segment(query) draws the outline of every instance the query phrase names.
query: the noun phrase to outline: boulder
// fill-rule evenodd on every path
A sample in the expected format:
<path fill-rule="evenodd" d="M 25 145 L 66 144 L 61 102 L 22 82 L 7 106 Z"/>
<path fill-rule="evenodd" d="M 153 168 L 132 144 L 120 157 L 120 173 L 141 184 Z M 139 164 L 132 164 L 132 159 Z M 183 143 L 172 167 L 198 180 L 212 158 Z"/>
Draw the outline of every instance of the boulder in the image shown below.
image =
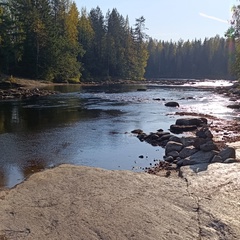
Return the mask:
<path fill-rule="evenodd" d="M 227 148 L 221 151 L 220 151 L 219 155 L 222 159 L 224 161 L 229 158 L 236 158 L 236 153 L 234 148 L 232 147 L 227 147 Z"/>
<path fill-rule="evenodd" d="M 174 159 L 172 156 L 166 156 L 168 157 L 164 157 L 164 161 L 171 163 L 175 160 Z"/>
<path fill-rule="evenodd" d="M 146 138 L 147 136 L 147 134 L 145 133 L 140 133 L 142 134 L 138 134 L 138 136 L 137 136 L 139 140 L 143 142 Z"/>
<path fill-rule="evenodd" d="M 170 134 L 166 135 L 164 135 L 159 138 L 158 141 L 163 142 L 161 141 L 169 140 L 170 139 L 172 135 Z"/>
<path fill-rule="evenodd" d="M 195 148 L 200 150 L 200 146 L 204 145 L 205 144 L 210 141 L 212 140 L 210 139 L 203 138 L 197 137 L 196 137 L 193 142 L 193 144 L 192 144 Z"/>
<path fill-rule="evenodd" d="M 169 141 L 166 146 L 165 149 L 165 153 L 167 157 L 168 155 L 168 153 L 175 151 L 180 152 L 183 147 L 183 144 L 181 143 L 176 142 L 172 141 Z"/>
<path fill-rule="evenodd" d="M 219 154 L 218 153 L 217 151 L 211 151 L 207 152 L 201 151 L 199 151 L 189 157 L 181 160 L 177 162 L 178 166 L 194 165 L 197 164 L 206 163 L 210 163 L 215 155 Z"/>
<path fill-rule="evenodd" d="M 180 118 L 182 119 L 177 119 L 176 121 L 176 125 L 187 126 L 195 125 L 198 126 L 198 127 L 204 125 L 202 124 L 207 124 L 207 119 L 205 118 Z"/>
<path fill-rule="evenodd" d="M 181 141 L 184 146 L 185 147 L 193 145 L 194 141 L 195 141 L 195 137 L 183 137 L 182 136 Z"/>
<path fill-rule="evenodd" d="M 177 151 L 170 151 L 172 152 L 168 152 L 167 156 L 170 156 L 174 158 L 175 160 L 178 156 L 179 158 L 179 152 Z"/>
<path fill-rule="evenodd" d="M 204 127 L 200 129 L 196 132 L 196 136 L 202 138 L 213 138 L 213 136 L 211 132 L 208 128 Z"/>
<path fill-rule="evenodd" d="M 240 104 L 231 104 L 233 105 L 229 105 L 226 107 L 233 109 L 240 109 Z"/>
<path fill-rule="evenodd" d="M 171 107 L 179 107 L 180 106 L 178 102 L 168 102 L 164 104 L 166 105 L 164 106 Z"/>
<path fill-rule="evenodd" d="M 201 145 L 200 146 L 200 150 L 207 152 L 208 151 L 215 150 L 219 150 L 216 144 L 213 143 L 213 141 L 209 141 Z"/>
<path fill-rule="evenodd" d="M 179 156 L 182 160 L 183 159 L 188 157 L 194 154 L 198 151 L 194 146 L 189 146 L 185 147 L 180 151 Z"/>
<path fill-rule="evenodd" d="M 170 132 L 158 131 L 157 134 L 160 138 L 167 135 L 170 135 Z"/>
<path fill-rule="evenodd" d="M 180 138 L 176 136 L 172 135 L 169 139 L 171 141 L 182 143 L 182 142 L 181 138 Z"/>
<path fill-rule="evenodd" d="M 223 161 L 221 156 L 217 155 L 215 155 L 212 160 L 211 163 L 218 163 L 216 162 L 221 163 L 223 162 Z"/>
<path fill-rule="evenodd" d="M 170 131 L 173 133 L 179 134 L 180 133 L 191 131 L 193 131 L 197 129 L 197 126 L 195 125 L 174 125 L 176 124 L 170 126 Z"/>

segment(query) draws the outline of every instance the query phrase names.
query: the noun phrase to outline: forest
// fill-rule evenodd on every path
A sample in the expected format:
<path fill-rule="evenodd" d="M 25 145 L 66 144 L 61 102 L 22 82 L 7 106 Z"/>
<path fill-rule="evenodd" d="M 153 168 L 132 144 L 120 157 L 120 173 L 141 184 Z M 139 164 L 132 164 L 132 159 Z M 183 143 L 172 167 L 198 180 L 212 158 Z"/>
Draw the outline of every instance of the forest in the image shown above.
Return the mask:
<path fill-rule="evenodd" d="M 89 12 L 83 8 L 79 11 L 75 3 L 70 0 L 0 0 L 0 73 L 34 79 L 42 79 L 57 82 L 73 82 L 99 80 L 107 80 L 126 79 L 141 80 L 147 78 L 229 78 L 233 75 L 232 67 L 234 44 L 229 38 L 225 39 L 218 36 L 209 39 L 188 41 L 168 42 L 153 39 L 146 34 L 145 18 L 141 16 L 135 20 L 135 24 L 130 26 L 128 17 L 124 17 L 115 9 L 110 10 L 104 15 L 99 7 L 93 8 Z"/>

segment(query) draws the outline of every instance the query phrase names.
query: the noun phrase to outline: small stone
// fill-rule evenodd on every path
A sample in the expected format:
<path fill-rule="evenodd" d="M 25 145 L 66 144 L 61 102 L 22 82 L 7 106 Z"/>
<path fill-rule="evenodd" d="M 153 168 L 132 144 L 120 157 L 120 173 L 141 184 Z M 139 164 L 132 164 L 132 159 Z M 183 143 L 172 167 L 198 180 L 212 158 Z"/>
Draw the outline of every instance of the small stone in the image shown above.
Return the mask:
<path fill-rule="evenodd" d="M 134 129 L 136 130 L 132 130 L 131 133 L 136 134 L 142 134 L 144 132 L 140 129 Z"/>
<path fill-rule="evenodd" d="M 168 156 L 164 158 L 165 161 L 171 163 L 175 160 L 174 159 L 173 156 Z"/>

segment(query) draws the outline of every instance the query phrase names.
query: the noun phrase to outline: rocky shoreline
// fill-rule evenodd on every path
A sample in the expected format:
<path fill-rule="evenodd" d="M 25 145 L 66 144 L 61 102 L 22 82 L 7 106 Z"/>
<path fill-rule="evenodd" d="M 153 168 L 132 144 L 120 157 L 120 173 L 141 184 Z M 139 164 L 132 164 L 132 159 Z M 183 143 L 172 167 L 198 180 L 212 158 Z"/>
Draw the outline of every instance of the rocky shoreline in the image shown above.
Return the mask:
<path fill-rule="evenodd" d="M 165 147 L 165 161 L 160 161 L 153 167 L 148 168 L 146 172 L 136 173 L 128 171 L 113 171 L 81 166 L 63 165 L 34 174 L 25 181 L 12 189 L 0 191 L 0 240 L 29 239 L 78 239 L 99 240 L 103 239 L 140 240 L 183 240 L 188 239 L 215 240 L 240 240 L 240 222 L 239 213 L 240 191 L 240 165 L 233 148 L 226 145 L 226 136 L 235 141 L 231 134 L 225 135 L 217 123 L 218 119 L 213 119 L 209 116 L 202 115 L 191 118 L 180 118 L 172 128 L 173 132 L 165 132 L 160 129 L 153 133 L 147 134 L 138 129 L 133 132 L 141 141 L 145 141 L 154 146 Z M 178 136 L 174 133 L 174 129 L 181 130 L 187 136 Z M 229 132 L 232 126 L 229 121 L 229 128 L 223 124 Z M 184 115 L 191 115 L 191 113 L 178 113 Z M 209 124 L 209 119 L 215 121 Z M 191 125 L 192 132 L 188 132 Z M 233 132 L 237 131 L 235 126 Z"/>
<path fill-rule="evenodd" d="M 136 134 L 140 141 L 144 141 L 154 146 L 160 146 L 165 148 L 165 155 L 163 159 L 157 160 L 154 166 L 146 167 L 145 172 L 168 177 L 175 172 L 179 173 L 181 167 L 189 165 L 193 166 L 194 171 L 202 171 L 207 169 L 208 165 L 216 162 L 223 163 L 240 163 L 240 159 L 237 158 L 236 153 L 236 147 L 239 152 L 239 144 L 237 144 L 240 139 L 239 133 L 240 131 L 240 124 L 236 121 L 222 120 L 210 115 L 187 112 L 175 112 L 176 115 L 185 116 L 175 121 L 177 122 L 169 127 L 170 132 L 165 132 L 161 129 L 158 130 L 149 134 L 144 133 L 142 129 L 135 129 L 131 133 Z M 240 109 L 240 105 L 239 101 L 240 97 L 240 83 L 236 82 L 232 86 L 226 87 L 217 87 L 215 91 L 228 97 L 235 103 L 228 106 L 229 108 Z M 174 102 L 169 102 L 164 105 L 168 107 L 178 107 L 180 103 Z M 179 134 L 181 133 L 187 133 L 187 136 L 178 137 L 172 134 Z M 233 147 L 228 146 L 231 142 Z"/>
<path fill-rule="evenodd" d="M 204 170 L 210 164 L 218 162 L 219 163 L 229 163 L 240 162 L 240 160 L 236 158 L 236 153 L 234 148 L 215 140 L 213 135 L 209 128 L 207 118 L 181 118 L 176 120 L 176 124 L 170 126 L 170 132 L 165 132 L 160 129 L 156 132 L 153 132 L 149 134 L 144 133 L 142 130 L 138 129 L 133 130 L 132 133 L 135 134 L 140 141 L 144 141 L 154 146 L 160 146 L 165 148 L 165 156 L 156 163 L 155 166 L 147 167 L 146 172 L 153 174 L 159 174 L 160 171 L 166 171 L 166 176 L 170 175 L 172 171 L 179 171 L 180 167 L 190 165 L 198 165 L 198 171 Z M 193 131 L 189 135 L 180 137 L 179 136 L 171 134 L 176 132 L 176 128 L 179 134 L 179 129 L 183 132 Z"/>
<path fill-rule="evenodd" d="M 44 96 L 52 95 L 53 94 L 58 94 L 56 93 L 58 92 L 49 90 L 43 89 L 41 88 L 50 85 L 39 81 L 21 79 L 15 80 L 16 79 L 10 80 L 12 79 L 8 80 L 0 81 L 0 100 L 22 99 L 31 98 L 36 98 Z"/>
<path fill-rule="evenodd" d="M 5 100 L 18 99 L 35 98 L 52 95 L 58 93 L 55 91 L 53 91 L 36 88 L 30 89 L 22 87 L 17 87 L 19 88 L 13 88 L 6 90 L 0 90 L 0 100 Z"/>

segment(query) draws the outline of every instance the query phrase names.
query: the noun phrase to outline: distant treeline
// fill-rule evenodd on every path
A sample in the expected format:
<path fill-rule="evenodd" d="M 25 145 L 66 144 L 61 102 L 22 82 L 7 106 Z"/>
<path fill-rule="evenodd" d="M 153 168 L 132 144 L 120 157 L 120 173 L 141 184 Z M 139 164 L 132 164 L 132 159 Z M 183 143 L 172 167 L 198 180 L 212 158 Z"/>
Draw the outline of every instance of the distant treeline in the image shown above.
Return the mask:
<path fill-rule="evenodd" d="M 157 41 L 147 37 L 144 17 L 137 18 L 133 28 L 129 24 L 128 17 L 124 18 L 115 8 L 104 16 L 100 8 L 96 7 L 88 12 L 84 9 L 78 10 L 75 3 L 70 0 L 31 0 L 27 1 L 17 0 L 0 0 L 0 73 L 36 79 L 44 79 L 50 81 L 65 82 L 63 81 L 77 82 L 81 79 L 86 81 L 90 80 L 123 79 L 135 79 L 169 77 L 194 77 L 225 78 L 229 77 L 229 60 L 228 43 L 225 39 L 217 37 L 202 41 L 198 40 L 190 42 L 179 41 L 178 43 Z"/>
<path fill-rule="evenodd" d="M 145 76 L 151 78 L 161 77 L 180 78 L 230 78 L 232 75 L 232 68 L 234 60 L 234 50 L 235 44 L 233 39 L 225 39 L 218 36 L 202 41 L 201 40 L 187 41 L 170 42 L 158 41 L 151 39 L 148 42 L 148 49 L 149 57 Z"/>

